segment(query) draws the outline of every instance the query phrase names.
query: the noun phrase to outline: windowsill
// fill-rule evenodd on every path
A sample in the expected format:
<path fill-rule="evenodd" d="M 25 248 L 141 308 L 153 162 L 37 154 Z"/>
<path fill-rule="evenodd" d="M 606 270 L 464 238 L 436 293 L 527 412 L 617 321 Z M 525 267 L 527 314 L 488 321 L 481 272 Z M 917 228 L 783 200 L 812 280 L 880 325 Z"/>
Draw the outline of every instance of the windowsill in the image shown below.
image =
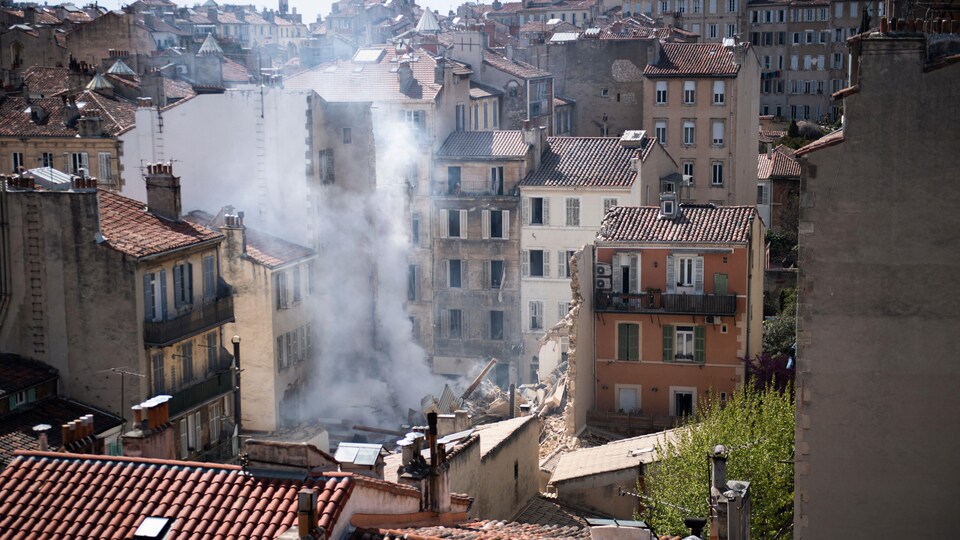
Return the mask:
<path fill-rule="evenodd" d="M 693 149 L 697 148 L 695 143 L 685 143 L 681 146 L 686 149 L 688 148 Z"/>
<path fill-rule="evenodd" d="M 694 107 L 696 106 L 696 102 L 690 102 L 692 103 L 684 102 L 682 105 L 686 107 Z"/>
<path fill-rule="evenodd" d="M 724 188 L 724 185 L 722 184 L 711 184 L 710 188 Z"/>

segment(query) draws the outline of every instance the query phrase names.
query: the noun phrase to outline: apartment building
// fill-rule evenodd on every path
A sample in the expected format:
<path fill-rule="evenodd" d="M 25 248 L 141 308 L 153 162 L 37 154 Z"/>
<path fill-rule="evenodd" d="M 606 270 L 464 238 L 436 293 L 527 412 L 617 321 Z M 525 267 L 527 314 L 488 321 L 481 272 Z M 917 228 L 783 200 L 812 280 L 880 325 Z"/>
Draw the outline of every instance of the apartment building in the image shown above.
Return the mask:
<path fill-rule="evenodd" d="M 153 164 L 146 167 L 147 205 L 109 191 L 97 190 L 92 180 L 66 177 L 64 182 L 5 179 L 3 232 L 13 259 L 5 254 L 3 263 L 12 285 L 0 319 L 0 348 L 47 363 L 59 370 L 64 395 L 104 409 L 122 411 L 155 395 L 170 395 L 169 412 L 178 432 L 177 455 L 183 459 L 219 459 L 230 455 L 234 384 L 232 359 L 224 347 L 223 325 L 234 320 L 232 288 L 221 279 L 219 248 L 224 235 L 181 220 L 180 183 L 169 164 Z"/>
<path fill-rule="evenodd" d="M 677 164 L 654 138 L 641 131 L 630 131 L 622 137 L 549 137 L 539 168 L 528 173 L 520 184 L 522 210 L 521 235 L 521 300 L 523 351 L 521 358 L 521 381 L 536 382 L 540 374 L 547 375 L 557 366 L 559 356 L 567 352 L 568 342 L 563 332 L 548 345 L 540 345 L 545 333 L 568 314 L 571 302 L 571 257 L 585 245 L 593 241 L 606 213 L 613 207 L 639 204 L 643 195 L 641 178 L 653 177 L 652 185 L 677 175 Z"/>
<path fill-rule="evenodd" d="M 761 66 L 760 114 L 822 122 L 832 122 L 838 119 L 841 113 L 839 104 L 831 100 L 830 96 L 848 85 L 849 63 L 846 40 L 860 32 L 865 20 L 870 21 L 868 26 L 875 26 L 880 16 L 884 16 L 885 2 L 876 0 L 798 0 L 790 1 L 768 0 L 751 0 L 747 6 L 747 19 L 749 26 L 749 40 L 754 47 Z"/>
<path fill-rule="evenodd" d="M 699 402 L 710 397 L 723 401 L 744 379 L 743 358 L 759 353 L 762 340 L 762 299 L 764 227 L 753 206 L 716 206 L 678 203 L 674 194 L 664 194 L 659 207 L 616 207 L 607 214 L 592 249 L 595 262 L 592 280 L 581 280 L 581 292 L 593 296 L 593 309 L 579 314 L 594 324 L 593 360 L 595 377 L 595 401 L 587 422 L 602 426 L 607 423 L 621 423 L 629 415 L 642 415 L 634 420 L 633 429 L 654 428 L 659 418 L 694 415 Z M 578 360 L 583 366 L 582 348 Z"/>
<path fill-rule="evenodd" d="M 759 81 L 758 63 L 752 47 L 746 43 L 731 41 L 720 44 L 663 43 L 659 53 L 645 68 L 643 119 L 646 128 L 680 165 L 686 183 L 678 189 L 680 200 L 724 205 L 731 204 L 755 204 L 756 166 L 759 122 L 757 113 Z"/>

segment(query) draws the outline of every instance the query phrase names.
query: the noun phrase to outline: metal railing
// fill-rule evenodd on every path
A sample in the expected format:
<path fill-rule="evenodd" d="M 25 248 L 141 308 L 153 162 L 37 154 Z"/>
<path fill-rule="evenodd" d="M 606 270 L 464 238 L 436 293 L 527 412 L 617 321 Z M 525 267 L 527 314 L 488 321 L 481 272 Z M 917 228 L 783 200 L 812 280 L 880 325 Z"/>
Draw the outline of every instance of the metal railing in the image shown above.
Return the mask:
<path fill-rule="evenodd" d="M 693 294 L 683 294 L 663 293 L 658 290 L 650 289 L 646 293 L 634 294 L 624 294 L 601 291 L 597 291 L 595 297 L 595 310 L 600 311 L 644 313 L 663 313 L 717 315 L 735 315 L 737 306 L 737 295 Z"/>
<path fill-rule="evenodd" d="M 146 347 L 163 347 L 221 325 L 235 320 L 233 297 L 229 295 L 220 297 L 210 302 L 194 306 L 192 310 L 184 314 L 169 320 L 144 322 L 144 343 Z"/>
<path fill-rule="evenodd" d="M 197 383 L 173 393 L 169 403 L 170 415 L 173 417 L 186 411 L 195 406 L 235 390 L 234 373 L 227 362 L 225 370 L 216 373 Z"/>

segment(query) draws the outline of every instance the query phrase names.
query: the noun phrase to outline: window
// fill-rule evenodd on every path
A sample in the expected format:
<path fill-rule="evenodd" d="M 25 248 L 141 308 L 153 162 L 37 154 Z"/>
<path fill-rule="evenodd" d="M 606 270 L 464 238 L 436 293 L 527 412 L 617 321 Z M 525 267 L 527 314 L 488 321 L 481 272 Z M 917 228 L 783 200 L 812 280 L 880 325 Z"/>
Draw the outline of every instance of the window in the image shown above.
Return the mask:
<path fill-rule="evenodd" d="M 411 243 L 416 246 L 421 245 L 421 233 L 420 229 L 421 219 L 419 214 L 413 214 L 411 221 Z"/>
<path fill-rule="evenodd" d="M 287 279 L 286 272 L 281 271 L 274 274 L 274 295 L 276 299 L 276 309 L 279 310 L 288 308 L 287 286 Z"/>
<path fill-rule="evenodd" d="M 456 131 L 465 131 L 466 113 L 466 109 L 464 104 L 456 104 Z"/>
<path fill-rule="evenodd" d="M 342 130 L 342 136 L 343 144 L 352 144 L 352 132 L 351 128 L 345 127 Z"/>
<path fill-rule="evenodd" d="M 223 414 L 222 413 L 222 402 L 218 400 L 211 404 L 208 410 L 209 416 L 209 422 L 210 438 L 211 442 L 215 442 L 219 441 L 221 437 L 222 421 Z"/>
<path fill-rule="evenodd" d="M 203 257 L 202 261 L 203 271 L 203 296 L 205 300 L 210 300 L 216 297 L 216 272 L 214 255 L 208 255 Z"/>
<path fill-rule="evenodd" d="M 576 250 L 562 250 L 558 252 L 558 278 L 571 278 L 570 262 L 571 258 L 576 254 Z"/>
<path fill-rule="evenodd" d="M 639 361 L 640 357 L 639 353 L 640 337 L 640 325 L 636 323 L 617 323 L 617 360 L 624 361 Z"/>
<path fill-rule="evenodd" d="M 446 215 L 443 224 L 444 228 L 442 238 L 467 238 L 467 209 L 445 209 Z"/>
<path fill-rule="evenodd" d="M 181 362 L 182 383 L 185 385 L 189 384 L 194 380 L 193 357 L 193 342 L 187 342 L 180 345 L 179 350 L 179 355 Z"/>
<path fill-rule="evenodd" d="M 854 1 L 855 2 L 850 2 L 850 18 L 854 18 L 858 17 L 858 2 Z"/>
<path fill-rule="evenodd" d="M 152 372 L 153 392 L 154 396 L 166 393 L 165 378 L 165 368 L 164 355 L 161 349 L 152 353 Z"/>
<path fill-rule="evenodd" d="M 570 301 L 562 301 L 558 303 L 558 319 L 562 319 L 566 317 L 570 311 L 571 303 Z M 561 344 L 561 349 L 564 354 L 568 351 L 567 346 L 569 345 Z M 569 339 L 567 338 L 561 338 L 564 339 Z"/>
<path fill-rule="evenodd" d="M 333 162 L 334 157 L 332 149 L 324 149 L 319 151 L 318 160 L 319 158 L 319 179 L 321 183 L 326 185 L 333 184 L 335 180 Z"/>
<path fill-rule="evenodd" d="M 607 88 L 602 88 L 601 91 L 601 97 L 605 98 L 609 97 L 609 89 Z"/>
<path fill-rule="evenodd" d="M 192 304 L 193 300 L 192 277 L 192 264 L 187 262 L 174 265 L 174 294 L 175 306 L 178 308 Z"/>
<path fill-rule="evenodd" d="M 484 130 L 488 129 L 489 125 L 489 106 L 488 102 L 484 101 L 483 104 L 483 126 Z"/>
<path fill-rule="evenodd" d="M 205 344 L 202 344 L 206 351 L 206 368 L 203 370 L 204 374 L 215 372 L 218 368 L 217 355 L 218 350 L 217 343 L 217 332 L 216 331 L 205 334 Z"/>
<path fill-rule="evenodd" d="M 618 198 L 604 198 L 602 202 L 603 206 L 603 212 L 604 216 L 612 207 L 618 206 Z"/>
<path fill-rule="evenodd" d="M 491 260 L 489 263 L 489 269 L 488 273 L 489 277 L 489 285 L 491 289 L 500 289 L 504 283 L 505 277 L 505 261 L 501 260 Z"/>
<path fill-rule="evenodd" d="M 447 337 L 453 339 L 458 339 L 462 338 L 463 332 L 463 328 L 462 311 L 458 309 L 450 309 L 447 314 Z"/>
<path fill-rule="evenodd" d="M 833 58 L 832 69 L 843 69 L 843 53 L 834 53 Z"/>
<path fill-rule="evenodd" d="M 695 145 L 695 125 L 694 121 L 684 121 L 683 126 L 683 145 Z"/>
<path fill-rule="evenodd" d="M 519 96 L 519 84 L 515 81 L 510 81 L 507 85 L 507 93 L 509 98 L 515 98 Z"/>
<path fill-rule="evenodd" d="M 412 133 L 418 137 L 424 135 L 426 130 L 426 126 L 425 122 L 426 112 L 421 110 L 406 110 L 402 112 L 402 119 Z"/>
<path fill-rule="evenodd" d="M 709 24 L 708 27 L 708 32 L 709 38 L 714 39 L 718 38 L 718 31 L 717 24 Z M 711 3 L 711 6 L 714 6 L 716 4 Z M 716 0 L 712 0 L 712 2 L 714 1 Z M 711 13 L 713 12 L 715 11 L 711 11 Z"/>
<path fill-rule="evenodd" d="M 683 175 L 688 178 L 683 179 L 690 182 L 690 184 L 693 184 L 694 166 L 696 162 L 690 161 L 686 161 L 682 163 Z"/>
<path fill-rule="evenodd" d="M 531 198 L 523 198 L 523 212 L 525 216 L 524 222 L 529 225 L 549 225 L 549 199 L 544 197 L 533 197 Z"/>
<path fill-rule="evenodd" d="M 490 171 L 491 185 L 491 191 L 493 195 L 504 195 L 504 167 L 500 166 L 501 167 L 491 167 Z"/>
<path fill-rule="evenodd" d="M 569 227 L 580 227 L 580 198 L 565 198 L 565 224 Z"/>
<path fill-rule="evenodd" d="M 12 156 L 12 172 L 16 173 L 20 172 L 20 170 L 24 165 L 24 160 L 22 152 L 13 152 L 11 158 Z"/>
<path fill-rule="evenodd" d="M 688 361 L 703 362 L 705 333 L 704 327 L 686 326 L 675 326 L 675 346 L 674 359 L 678 361 Z"/>
<path fill-rule="evenodd" d="M 723 146 L 724 142 L 724 120 L 714 120 L 712 124 L 712 144 L 715 146 Z"/>
<path fill-rule="evenodd" d="M 111 154 L 107 152 L 98 152 L 99 178 L 100 182 L 112 182 L 112 177 Z"/>
<path fill-rule="evenodd" d="M 735 36 L 736 32 L 736 25 L 734 24 L 727 24 L 726 27 L 726 33 L 725 37 L 731 38 Z M 735 2 L 737 0 L 730 0 L 731 2 Z"/>
<path fill-rule="evenodd" d="M 458 166 L 449 166 L 448 168 L 447 191 L 449 195 L 454 195 L 459 194 L 461 187 L 461 168 Z"/>
<path fill-rule="evenodd" d="M 540 249 L 538 250 L 525 250 L 522 255 L 523 275 L 533 277 L 550 277 L 549 264 L 549 251 Z"/>
<path fill-rule="evenodd" d="M 666 121 L 656 121 L 655 124 L 655 129 L 656 137 L 658 141 L 661 145 L 666 146 L 667 142 L 667 125 Z"/>
<path fill-rule="evenodd" d="M 725 81 L 713 81 L 713 105 L 721 105 L 725 104 Z"/>
<path fill-rule="evenodd" d="M 509 211 L 503 210 L 484 210 L 482 214 L 483 238 L 504 239 L 509 239 Z"/>
<path fill-rule="evenodd" d="M 145 317 L 145 321 L 161 321 L 166 318 L 166 270 L 161 270 L 157 272 L 144 275 L 143 288 L 144 297 Z"/>
<path fill-rule="evenodd" d="M 418 275 L 419 273 L 419 269 L 417 265 L 408 265 L 407 292 L 407 301 L 415 301 L 418 299 L 419 283 Z"/>
<path fill-rule="evenodd" d="M 696 91 L 695 90 L 696 85 L 695 81 L 684 81 L 684 95 L 683 104 L 694 104 Z"/>
<path fill-rule="evenodd" d="M 501 340 L 505 339 L 504 334 L 504 311 L 493 310 L 489 312 L 490 328 L 490 340 Z"/>
<path fill-rule="evenodd" d="M 769 205 L 770 201 L 769 184 L 765 183 L 757 183 L 757 205 Z"/>
<path fill-rule="evenodd" d="M 82 176 L 89 174 L 89 169 L 88 154 L 85 152 L 70 153 L 70 174 Z"/>
<path fill-rule="evenodd" d="M 677 257 L 677 287 L 692 287 L 694 284 L 694 257 Z"/>
<path fill-rule="evenodd" d="M 667 104 L 668 97 L 667 94 L 667 81 L 657 81 L 656 84 L 656 94 L 655 92 L 656 99 L 655 103 L 659 105 Z"/>
<path fill-rule="evenodd" d="M 544 320 L 543 318 L 544 314 L 544 303 L 541 301 L 530 301 L 528 306 L 529 320 L 529 330 L 534 331 L 543 330 Z"/>
<path fill-rule="evenodd" d="M 201 437 L 202 431 L 201 415 L 200 411 L 197 411 L 188 415 L 188 442 L 189 450 L 196 452 L 202 447 L 202 441 Z"/>
<path fill-rule="evenodd" d="M 723 186 L 723 162 L 713 162 L 712 167 L 712 182 L 711 182 L 713 186 Z"/>
<path fill-rule="evenodd" d="M 43 152 L 41 159 L 42 167 L 50 167 L 50 168 L 54 167 L 54 157 L 53 153 Z"/>
<path fill-rule="evenodd" d="M 465 277 L 464 272 L 466 265 L 466 261 L 456 259 L 446 260 L 447 266 L 448 288 L 465 288 L 464 285 Z"/>

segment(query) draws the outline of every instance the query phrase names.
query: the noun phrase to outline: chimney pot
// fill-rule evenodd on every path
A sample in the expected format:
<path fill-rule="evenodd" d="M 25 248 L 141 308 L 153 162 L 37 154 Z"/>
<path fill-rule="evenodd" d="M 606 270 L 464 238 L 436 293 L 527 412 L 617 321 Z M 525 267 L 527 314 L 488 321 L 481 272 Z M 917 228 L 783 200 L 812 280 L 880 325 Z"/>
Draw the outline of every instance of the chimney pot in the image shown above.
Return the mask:
<path fill-rule="evenodd" d="M 316 523 L 316 515 L 317 495 L 315 490 L 307 488 L 303 488 L 298 493 L 298 537 L 302 539 L 311 538 L 311 533 L 315 527 Z"/>
<path fill-rule="evenodd" d="M 70 443 L 70 428 L 69 423 L 61 424 L 61 446 L 64 447 Z"/>
<path fill-rule="evenodd" d="M 143 418 L 142 414 L 143 408 L 139 405 L 134 405 L 132 409 L 134 416 L 134 423 L 137 427 L 141 426 Z"/>

